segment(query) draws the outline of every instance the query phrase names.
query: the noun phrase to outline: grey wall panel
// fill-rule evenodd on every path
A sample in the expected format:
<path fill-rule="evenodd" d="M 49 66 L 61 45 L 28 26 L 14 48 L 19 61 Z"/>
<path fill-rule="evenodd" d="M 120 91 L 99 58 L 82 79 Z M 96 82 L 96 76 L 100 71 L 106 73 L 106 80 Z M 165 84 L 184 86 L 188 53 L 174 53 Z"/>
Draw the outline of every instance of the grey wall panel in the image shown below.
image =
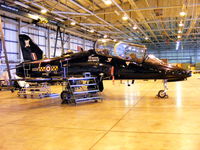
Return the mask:
<path fill-rule="evenodd" d="M 21 53 L 19 53 L 18 30 L 22 34 L 26 34 L 30 36 L 36 44 L 40 45 L 39 46 L 43 51 L 45 56 L 49 53 L 48 44 L 48 29 L 34 25 L 32 25 L 22 22 L 20 23 L 21 27 L 19 29 L 19 21 L 14 20 L 6 18 L 7 19 L 3 18 L 5 20 L 3 24 L 5 37 L 6 45 L 8 53 L 9 60 L 10 60 L 18 62 L 21 61 L 17 59 Z M 69 34 L 65 33 L 66 34 L 62 33 L 64 44 L 64 52 L 65 52 L 69 49 L 74 50 L 72 51 L 77 52 L 77 47 L 79 46 L 83 48 L 85 47 L 85 51 L 86 50 L 93 48 L 93 42 L 88 40 L 85 40 L 79 37 L 73 36 Z M 50 35 L 50 56 L 53 57 L 54 49 L 55 45 L 56 31 L 49 29 Z M 60 56 L 62 51 L 61 48 L 61 42 L 60 37 L 57 42 L 56 52 L 56 56 Z"/>

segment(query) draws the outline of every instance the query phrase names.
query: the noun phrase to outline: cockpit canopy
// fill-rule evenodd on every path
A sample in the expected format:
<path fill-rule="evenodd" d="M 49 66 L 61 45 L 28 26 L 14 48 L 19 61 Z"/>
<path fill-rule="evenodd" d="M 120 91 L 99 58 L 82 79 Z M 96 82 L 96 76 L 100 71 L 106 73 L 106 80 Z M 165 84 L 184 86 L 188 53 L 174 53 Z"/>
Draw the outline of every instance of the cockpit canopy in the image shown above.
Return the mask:
<path fill-rule="evenodd" d="M 98 54 L 110 56 L 115 56 L 120 57 L 120 58 L 125 60 L 132 61 L 140 63 L 142 63 L 144 60 L 145 59 L 146 47 L 142 45 L 132 44 L 133 43 L 119 42 L 114 42 L 113 40 L 107 39 L 98 39 L 95 46 L 96 53 Z"/>

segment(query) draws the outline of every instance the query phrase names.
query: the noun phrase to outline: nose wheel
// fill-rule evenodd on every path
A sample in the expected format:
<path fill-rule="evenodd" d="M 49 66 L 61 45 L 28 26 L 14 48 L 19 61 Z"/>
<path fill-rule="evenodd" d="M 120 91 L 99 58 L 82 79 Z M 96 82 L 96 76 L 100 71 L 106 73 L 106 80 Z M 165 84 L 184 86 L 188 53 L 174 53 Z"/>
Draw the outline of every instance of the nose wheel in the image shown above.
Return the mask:
<path fill-rule="evenodd" d="M 167 84 L 167 80 L 164 80 L 163 82 L 164 86 L 164 90 L 160 90 L 157 95 L 157 97 L 162 98 L 168 98 L 167 91 L 168 89 Z"/>
<path fill-rule="evenodd" d="M 160 98 L 165 98 L 166 97 L 167 99 L 168 96 L 165 90 L 161 90 L 159 91 L 157 96 Z"/>

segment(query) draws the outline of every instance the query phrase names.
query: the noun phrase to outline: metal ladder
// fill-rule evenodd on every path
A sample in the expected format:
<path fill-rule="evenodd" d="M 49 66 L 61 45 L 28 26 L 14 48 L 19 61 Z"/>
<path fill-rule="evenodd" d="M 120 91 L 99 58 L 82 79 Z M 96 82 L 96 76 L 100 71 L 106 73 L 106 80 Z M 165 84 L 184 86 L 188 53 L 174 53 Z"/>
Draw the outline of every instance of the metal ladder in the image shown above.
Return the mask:
<path fill-rule="evenodd" d="M 67 79 L 66 85 L 65 89 L 61 94 L 62 103 L 74 103 L 76 104 L 80 102 L 90 101 L 94 101 L 97 102 L 98 100 L 102 100 L 102 97 L 100 97 L 99 92 L 100 92 L 98 86 L 97 82 L 96 81 L 96 77 L 92 77 L 90 73 L 85 73 L 83 77 L 75 78 L 72 77 Z M 63 96 L 62 97 L 62 93 L 64 93 L 63 95 L 65 94 L 67 95 Z"/>

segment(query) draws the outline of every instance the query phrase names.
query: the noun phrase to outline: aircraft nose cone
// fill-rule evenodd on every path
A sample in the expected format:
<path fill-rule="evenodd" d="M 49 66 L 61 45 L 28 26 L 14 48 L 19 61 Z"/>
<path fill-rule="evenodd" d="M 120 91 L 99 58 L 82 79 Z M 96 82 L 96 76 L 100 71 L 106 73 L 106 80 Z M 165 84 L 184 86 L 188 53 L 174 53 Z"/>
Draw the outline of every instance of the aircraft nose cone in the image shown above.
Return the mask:
<path fill-rule="evenodd" d="M 180 70 L 179 73 L 179 75 L 184 75 L 182 76 L 190 77 L 192 72 L 187 70 Z"/>
<path fill-rule="evenodd" d="M 190 77 L 191 75 L 191 71 L 186 70 L 182 69 L 173 69 L 175 70 L 171 70 L 170 73 L 171 75 L 180 76 Z"/>
<path fill-rule="evenodd" d="M 192 76 L 192 71 L 187 71 L 187 75 L 188 77 Z"/>

